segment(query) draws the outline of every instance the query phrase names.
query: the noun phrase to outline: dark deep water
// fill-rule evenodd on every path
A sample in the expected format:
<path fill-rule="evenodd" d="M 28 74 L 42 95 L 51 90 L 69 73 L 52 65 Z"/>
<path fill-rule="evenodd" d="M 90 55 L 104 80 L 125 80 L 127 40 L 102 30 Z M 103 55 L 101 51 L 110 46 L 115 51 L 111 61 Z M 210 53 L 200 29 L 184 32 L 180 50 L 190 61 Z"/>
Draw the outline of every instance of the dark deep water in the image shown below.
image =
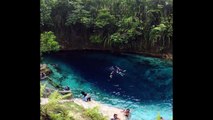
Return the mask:
<path fill-rule="evenodd" d="M 103 103 L 122 108 L 130 108 L 132 111 L 132 115 L 131 120 L 152 120 L 156 119 L 157 114 L 159 113 L 167 120 L 172 118 L 172 79 L 173 75 L 172 62 L 156 58 L 146 57 L 140 55 L 128 54 L 115 54 L 100 52 L 78 51 L 74 51 L 70 52 L 60 52 L 56 54 L 52 54 L 44 57 L 44 63 L 54 63 L 58 64 L 60 69 L 54 72 L 55 74 L 50 77 L 55 78 L 56 82 L 60 83 L 63 85 L 69 85 L 76 97 L 80 97 L 79 94 L 81 90 L 91 93 L 92 98 Z M 114 74 L 112 79 L 109 78 L 110 71 L 109 67 L 117 65 L 122 69 L 126 70 L 125 74 L 123 77 L 117 74 Z"/>

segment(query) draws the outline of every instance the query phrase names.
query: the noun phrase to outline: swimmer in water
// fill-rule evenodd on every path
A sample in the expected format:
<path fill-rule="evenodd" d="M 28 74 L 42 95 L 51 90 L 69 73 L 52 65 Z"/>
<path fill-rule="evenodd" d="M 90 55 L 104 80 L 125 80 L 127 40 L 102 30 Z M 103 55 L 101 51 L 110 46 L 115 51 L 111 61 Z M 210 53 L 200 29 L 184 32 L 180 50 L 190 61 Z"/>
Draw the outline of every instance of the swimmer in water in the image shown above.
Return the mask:
<path fill-rule="evenodd" d="M 111 78 L 112 78 L 114 73 L 116 73 L 122 76 L 126 75 L 122 72 L 126 72 L 126 70 L 123 70 L 121 69 L 117 66 L 115 66 L 115 69 L 112 65 L 109 69 L 112 71 L 109 76 Z"/>
<path fill-rule="evenodd" d="M 110 78 L 112 78 L 114 73 L 114 72 L 113 70 L 110 74 Z"/>

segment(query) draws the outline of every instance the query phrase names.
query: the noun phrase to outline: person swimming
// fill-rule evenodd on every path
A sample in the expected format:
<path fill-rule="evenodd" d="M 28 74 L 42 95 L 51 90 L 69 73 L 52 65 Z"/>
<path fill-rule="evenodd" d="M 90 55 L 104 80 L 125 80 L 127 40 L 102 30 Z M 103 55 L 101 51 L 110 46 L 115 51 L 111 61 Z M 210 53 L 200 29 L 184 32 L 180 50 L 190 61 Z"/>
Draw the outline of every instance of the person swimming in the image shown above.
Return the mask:
<path fill-rule="evenodd" d="M 115 66 L 116 68 L 116 73 L 122 72 L 121 71 L 121 69 L 119 67 Z"/>
<path fill-rule="evenodd" d="M 111 73 L 109 77 L 112 78 L 113 77 Z"/>
<path fill-rule="evenodd" d="M 115 66 L 115 69 L 112 65 L 109 69 L 111 70 L 110 76 L 108 77 L 112 78 L 114 73 L 116 73 L 122 76 L 126 75 L 122 72 L 126 72 L 126 70 L 124 70 L 120 69 L 118 66 Z"/>
<path fill-rule="evenodd" d="M 112 65 L 109 69 L 112 71 L 115 71 L 115 69 Z"/>
<path fill-rule="evenodd" d="M 116 71 L 119 72 L 125 72 L 127 71 L 120 68 L 118 66 L 114 66 L 116 67 Z"/>
<path fill-rule="evenodd" d="M 114 73 L 114 72 L 113 70 L 110 74 L 110 78 L 112 78 Z"/>

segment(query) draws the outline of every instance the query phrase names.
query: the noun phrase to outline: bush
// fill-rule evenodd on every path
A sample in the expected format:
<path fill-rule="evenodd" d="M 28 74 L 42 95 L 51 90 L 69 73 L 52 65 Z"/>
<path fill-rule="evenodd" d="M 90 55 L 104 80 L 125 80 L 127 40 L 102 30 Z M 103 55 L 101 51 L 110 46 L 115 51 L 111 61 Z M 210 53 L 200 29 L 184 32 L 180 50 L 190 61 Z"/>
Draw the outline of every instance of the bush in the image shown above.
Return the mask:
<path fill-rule="evenodd" d="M 45 32 L 41 34 L 40 45 L 40 54 L 41 56 L 43 52 L 44 53 L 54 51 L 58 51 L 60 47 L 57 41 L 56 42 L 56 37 L 53 32 L 49 31 L 50 32 Z"/>
<path fill-rule="evenodd" d="M 107 117 L 103 116 L 100 112 L 99 114 L 99 108 L 97 107 L 93 107 L 95 108 L 88 109 L 85 111 L 85 115 L 89 117 L 93 120 L 107 120 Z"/>
<path fill-rule="evenodd" d="M 74 120 L 74 118 L 69 114 L 70 112 L 69 108 L 68 108 L 63 104 L 61 104 L 58 102 L 68 96 L 70 96 L 70 94 L 64 96 L 60 95 L 58 91 L 54 91 L 48 98 L 48 103 L 45 103 L 47 104 L 41 106 L 41 114 L 40 119 L 43 120 Z M 45 85 L 41 85 L 41 91 L 40 89 L 41 95 L 40 93 L 41 97 L 43 96 L 43 92 L 45 88 Z"/>
<path fill-rule="evenodd" d="M 89 36 L 91 37 L 89 38 L 92 43 L 101 43 L 102 41 L 102 39 L 100 35 L 91 35 L 93 36 Z"/>

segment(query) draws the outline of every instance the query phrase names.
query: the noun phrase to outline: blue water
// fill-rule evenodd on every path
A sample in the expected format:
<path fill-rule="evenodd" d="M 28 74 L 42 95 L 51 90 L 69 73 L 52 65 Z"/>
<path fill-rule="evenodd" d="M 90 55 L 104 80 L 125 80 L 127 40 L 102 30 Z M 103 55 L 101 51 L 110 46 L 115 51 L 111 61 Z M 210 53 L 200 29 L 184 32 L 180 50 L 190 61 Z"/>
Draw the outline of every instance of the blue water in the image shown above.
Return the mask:
<path fill-rule="evenodd" d="M 44 57 L 44 63 L 53 63 L 59 65 L 59 69 L 55 69 L 50 64 L 49 66 L 53 71 L 54 73 L 51 77 L 58 83 L 64 86 L 69 85 L 75 97 L 81 97 L 80 92 L 83 91 L 90 93 L 93 99 L 102 103 L 117 107 L 122 109 L 129 108 L 132 114 L 130 120 L 155 120 L 158 113 L 165 118 L 163 120 L 171 120 L 173 115 L 172 112 L 172 80 L 173 76 L 172 72 L 172 62 L 156 58 L 146 57 L 140 55 L 126 54 L 122 54 L 116 55 L 108 53 L 99 52 L 77 51 L 71 52 L 60 52 L 56 54 L 52 54 Z M 117 65 L 121 68 L 126 70 L 124 77 L 115 74 L 111 80 L 109 77 L 110 72 L 109 67 Z"/>

